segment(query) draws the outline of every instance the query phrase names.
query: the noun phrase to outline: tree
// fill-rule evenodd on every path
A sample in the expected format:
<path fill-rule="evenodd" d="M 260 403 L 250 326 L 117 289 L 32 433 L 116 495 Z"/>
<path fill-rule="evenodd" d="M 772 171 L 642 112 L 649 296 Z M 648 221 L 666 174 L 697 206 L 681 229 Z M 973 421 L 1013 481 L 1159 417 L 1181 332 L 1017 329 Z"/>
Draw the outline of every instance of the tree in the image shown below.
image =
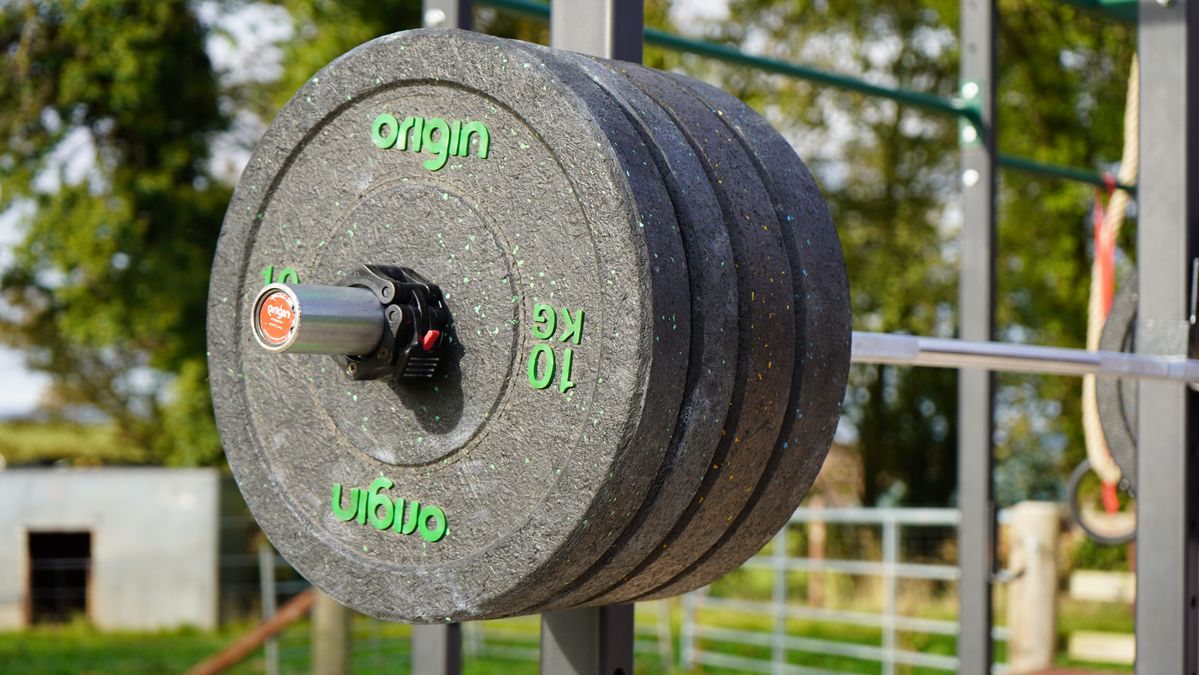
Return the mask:
<path fill-rule="evenodd" d="M 789 136 L 822 182 L 846 251 L 856 329 L 950 336 L 956 328 L 957 120 L 858 95 L 738 68 L 707 68 L 703 71 L 758 108 Z M 1118 159 L 1127 62 L 1135 43 L 1128 29 L 1058 3 L 1006 0 L 1000 2 L 1000 149 L 1067 166 L 1099 167 Z M 818 1 L 733 0 L 729 20 L 711 31 L 716 39 L 753 51 L 950 98 L 957 92 L 958 4 L 948 0 L 879 3 L 872 0 Z M 998 331 L 1002 339 L 1076 347 L 1084 344 L 1090 233 L 1086 218 L 1092 205 L 1089 187 L 1006 172 L 1000 185 Z M 853 368 L 845 412 L 856 428 L 866 476 L 865 501 L 872 504 L 889 495 L 914 504 L 945 504 L 956 489 L 956 374 L 948 371 L 877 366 Z M 1056 496 L 1062 474 L 1083 455 L 1077 379 L 1003 375 L 998 378 L 997 450 L 1000 500 Z"/>
<path fill-rule="evenodd" d="M 23 349 L 30 366 L 47 372 L 54 378 L 47 406 L 59 412 L 82 406 L 113 420 L 125 442 L 149 449 L 165 461 L 191 464 L 218 461 L 220 454 L 207 394 L 204 341 L 207 272 L 230 189 L 213 181 L 206 168 L 210 141 L 228 123 L 219 106 L 219 86 L 204 48 L 204 32 L 187 1 L 173 0 L 152 3 L 113 0 L 7 3 L 0 11 L 0 37 L 6 56 L 0 77 L 0 139 L 0 211 L 16 213 L 25 234 L 0 282 L 0 290 L 11 308 L 0 321 L 0 338 Z"/>

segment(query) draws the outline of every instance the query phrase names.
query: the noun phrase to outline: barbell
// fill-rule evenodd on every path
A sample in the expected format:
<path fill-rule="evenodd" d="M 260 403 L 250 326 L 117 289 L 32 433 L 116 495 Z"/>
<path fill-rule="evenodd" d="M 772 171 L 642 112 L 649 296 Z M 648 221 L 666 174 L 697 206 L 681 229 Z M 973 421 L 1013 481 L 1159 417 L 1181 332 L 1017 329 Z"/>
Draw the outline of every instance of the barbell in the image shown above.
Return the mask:
<path fill-rule="evenodd" d="M 301 574 L 345 604 L 378 618 L 410 622 L 460 621 L 662 597 L 697 588 L 742 565 L 784 525 L 815 478 L 835 432 L 849 364 L 850 318 L 846 272 L 835 230 L 814 181 L 786 141 L 736 98 L 683 76 L 467 32 L 420 29 L 379 38 L 350 51 L 314 75 L 282 110 L 257 146 L 234 193 L 218 243 L 209 298 L 209 359 L 215 410 L 231 468 L 254 516 L 277 549 Z"/>
<path fill-rule="evenodd" d="M 852 353 L 848 285 L 838 237 L 814 180 L 785 139 L 743 103 L 716 88 L 677 74 L 462 31 L 416 30 L 375 39 L 335 60 L 310 79 L 284 107 L 258 144 L 235 191 L 219 237 L 209 294 L 208 349 L 214 408 L 231 469 L 255 518 L 280 553 L 307 579 L 348 606 L 381 619 L 418 623 L 472 620 L 666 597 L 701 587 L 742 565 L 784 526 L 819 472 L 836 428 Z M 854 332 L 852 361 L 1199 380 L 1196 360 Z"/>

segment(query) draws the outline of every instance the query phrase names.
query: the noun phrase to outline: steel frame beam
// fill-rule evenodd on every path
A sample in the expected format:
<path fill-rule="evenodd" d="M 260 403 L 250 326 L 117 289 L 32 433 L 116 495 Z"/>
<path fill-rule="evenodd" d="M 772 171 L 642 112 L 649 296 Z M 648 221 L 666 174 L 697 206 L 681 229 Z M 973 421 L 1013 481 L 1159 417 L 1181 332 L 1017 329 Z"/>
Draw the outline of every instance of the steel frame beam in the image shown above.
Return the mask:
<path fill-rule="evenodd" d="M 994 342 L 979 342 L 896 334 L 853 332 L 852 362 L 954 368 L 979 368 L 991 371 L 1020 372 L 1081 376 L 1090 374 L 1106 376 L 1193 383 L 1199 383 L 1199 360 L 1184 358 L 1182 348 L 1171 354 L 1133 354 Z"/>
<path fill-rule="evenodd" d="M 422 21 L 425 27 L 433 27 L 456 28 L 468 30 L 473 29 L 473 0 L 423 0 L 423 5 Z"/>
<path fill-rule="evenodd" d="M 555 675 L 628 675 L 632 673 L 634 629 L 633 604 L 600 608 L 580 608 L 542 614 L 541 627 L 541 657 L 540 672 Z M 644 9 L 642 0 L 553 0 L 551 5 L 550 34 L 551 46 L 601 57 L 641 63 L 643 50 Z"/>
<path fill-rule="evenodd" d="M 411 641 L 411 672 L 415 675 L 460 675 L 462 671 L 462 644 L 461 625 L 456 623 L 413 626 Z M 425 27 L 459 28 L 469 30 L 473 28 L 473 0 L 422 0 L 422 21 Z"/>
<path fill-rule="evenodd" d="M 1137 44 L 1140 61 L 1140 156 L 1137 241 L 1139 293 L 1137 351 L 1156 354 L 1187 350 L 1192 263 L 1199 254 L 1199 0 L 1140 0 Z M 1199 573 L 1199 535 L 1196 531 L 1197 450 L 1199 410 L 1196 394 L 1175 383 L 1140 382 L 1138 410 L 1138 480 L 1136 637 L 1137 673 L 1145 675 L 1164 673 L 1194 674 L 1199 664 L 1197 657 L 1196 577 Z"/>
<path fill-rule="evenodd" d="M 550 23 L 550 40 L 553 47 L 611 59 L 641 63 L 643 52 L 644 9 L 642 0 L 553 0 L 551 4 Z"/>
<path fill-rule="evenodd" d="M 996 160 L 995 100 L 996 66 L 995 32 L 998 21 L 995 0 L 961 0 L 961 99 L 972 102 L 979 112 L 977 123 L 964 122 L 960 128 L 963 225 L 960 237 L 959 334 L 964 340 L 987 341 L 993 339 L 995 259 Z M 993 375 L 987 371 L 967 367 L 959 372 L 958 420 L 958 501 L 962 519 L 958 529 L 959 583 L 959 633 L 957 646 L 960 673 L 990 673 L 993 657 L 991 634 L 992 614 L 992 581 L 994 562 L 994 506 L 992 496 L 992 473 Z"/>

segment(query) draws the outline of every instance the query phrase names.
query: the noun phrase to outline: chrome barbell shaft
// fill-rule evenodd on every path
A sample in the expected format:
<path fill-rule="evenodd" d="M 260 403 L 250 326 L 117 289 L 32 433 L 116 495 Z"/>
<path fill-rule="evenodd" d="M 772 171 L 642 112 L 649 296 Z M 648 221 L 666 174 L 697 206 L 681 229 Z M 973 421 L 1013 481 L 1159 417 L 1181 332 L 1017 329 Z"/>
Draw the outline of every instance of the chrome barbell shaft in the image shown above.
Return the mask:
<path fill-rule="evenodd" d="M 852 345 L 852 362 L 954 368 L 979 368 L 988 370 L 1081 376 L 1088 374 L 1199 383 L 1199 361 L 1179 356 L 1162 356 L 1099 351 L 993 342 L 986 342 L 854 331 Z"/>

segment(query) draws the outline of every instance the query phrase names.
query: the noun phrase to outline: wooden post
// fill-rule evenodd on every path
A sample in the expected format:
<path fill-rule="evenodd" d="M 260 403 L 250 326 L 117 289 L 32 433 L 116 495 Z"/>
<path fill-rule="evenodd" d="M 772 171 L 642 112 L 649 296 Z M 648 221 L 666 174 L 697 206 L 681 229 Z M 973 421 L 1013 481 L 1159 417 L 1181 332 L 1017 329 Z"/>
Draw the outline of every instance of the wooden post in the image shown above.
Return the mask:
<path fill-rule="evenodd" d="M 311 635 L 312 649 L 312 672 L 324 675 L 349 675 L 350 640 L 350 626 L 351 614 L 350 610 L 325 593 L 317 590 L 312 611 Z"/>
<path fill-rule="evenodd" d="M 1062 514 L 1058 504 L 1050 502 L 1023 502 L 1010 509 L 1008 570 L 1016 577 L 1008 585 L 1008 625 L 1010 633 L 1008 652 L 1009 672 L 1014 673 L 1037 671 L 1053 666 L 1056 646 L 1057 556 Z"/>
<path fill-rule="evenodd" d="M 825 558 L 826 548 L 827 531 L 825 522 L 820 519 L 813 519 L 807 524 L 808 546 L 808 559 L 815 561 L 821 561 Z M 824 603 L 824 573 L 813 570 L 808 573 L 808 604 L 813 607 L 822 607 Z M 822 509 L 824 505 L 824 499 L 818 495 L 811 498 L 810 503 L 810 509 Z"/>

